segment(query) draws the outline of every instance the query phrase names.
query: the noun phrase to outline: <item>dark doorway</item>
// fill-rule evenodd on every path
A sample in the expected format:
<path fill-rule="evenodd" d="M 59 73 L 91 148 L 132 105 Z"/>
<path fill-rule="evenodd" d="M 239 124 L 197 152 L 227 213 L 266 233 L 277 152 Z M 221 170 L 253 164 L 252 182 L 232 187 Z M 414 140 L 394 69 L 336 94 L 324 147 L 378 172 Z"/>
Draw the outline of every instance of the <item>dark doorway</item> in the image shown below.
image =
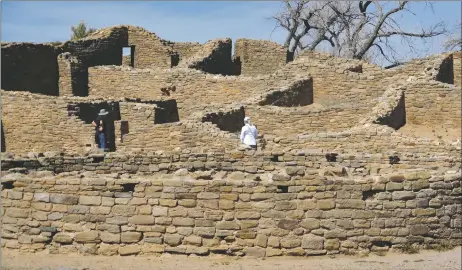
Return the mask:
<path fill-rule="evenodd" d="M 97 117 L 101 109 L 104 109 L 110 113 L 105 116 L 106 124 L 105 128 L 106 130 L 106 136 L 107 148 L 111 151 L 116 151 L 115 136 L 115 130 L 114 121 L 121 120 L 119 102 L 103 102 L 101 103 L 87 103 L 69 104 L 68 107 L 69 114 L 76 115 L 83 121 L 87 124 L 91 124 Z M 98 141 L 95 135 L 95 143 L 99 142 Z"/>
<path fill-rule="evenodd" d="M 179 117 L 177 105 L 176 100 L 168 100 L 166 101 L 159 101 L 154 103 L 158 106 L 155 109 L 154 124 L 161 124 L 168 123 L 177 122 L 179 121 Z"/>
<path fill-rule="evenodd" d="M 6 146 L 4 132 L 3 128 L 3 124 L 1 121 L 1 152 L 6 152 Z"/>

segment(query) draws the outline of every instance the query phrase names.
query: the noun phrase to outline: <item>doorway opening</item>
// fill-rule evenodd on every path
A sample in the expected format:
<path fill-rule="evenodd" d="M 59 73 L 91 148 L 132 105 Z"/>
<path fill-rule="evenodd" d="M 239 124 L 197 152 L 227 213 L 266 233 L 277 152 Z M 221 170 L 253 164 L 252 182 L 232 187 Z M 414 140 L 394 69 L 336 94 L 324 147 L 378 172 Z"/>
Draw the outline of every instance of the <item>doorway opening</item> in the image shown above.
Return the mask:
<path fill-rule="evenodd" d="M 135 59 L 134 54 L 135 56 L 135 46 L 129 46 L 127 47 L 123 47 L 122 50 L 122 65 L 124 65 L 134 67 L 134 63 Z"/>

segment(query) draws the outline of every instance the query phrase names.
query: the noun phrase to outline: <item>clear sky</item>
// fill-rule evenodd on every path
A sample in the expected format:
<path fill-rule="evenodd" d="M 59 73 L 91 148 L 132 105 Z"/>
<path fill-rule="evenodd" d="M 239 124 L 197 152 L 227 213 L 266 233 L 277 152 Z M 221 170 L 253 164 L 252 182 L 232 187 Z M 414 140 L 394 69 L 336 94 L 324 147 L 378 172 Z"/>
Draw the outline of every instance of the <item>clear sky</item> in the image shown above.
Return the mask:
<path fill-rule="evenodd" d="M 84 20 L 90 27 L 99 28 L 123 24 L 129 24 L 143 27 L 165 39 L 173 41 L 190 41 L 205 42 L 212 39 L 229 37 L 234 40 L 238 38 L 268 39 L 282 44 L 286 34 L 281 30 L 273 31 L 275 23 L 269 18 L 281 9 L 281 2 L 275 1 L 162 1 L 155 2 L 139 1 L 134 2 L 86 1 L 3 1 L 1 3 L 2 8 L 1 21 L 1 41 L 33 42 L 64 41 L 70 39 L 70 27 L 77 24 L 80 20 Z M 420 28 L 441 19 L 447 22 L 448 26 L 453 27 L 461 18 L 461 1 L 439 1 L 433 3 L 434 11 L 423 2 L 414 2 L 410 5 L 417 16 L 410 15 L 402 18 L 403 28 L 411 30 Z M 430 49 L 429 53 L 435 53 L 440 51 L 442 42 L 445 37 L 440 37 L 427 44 Z"/>

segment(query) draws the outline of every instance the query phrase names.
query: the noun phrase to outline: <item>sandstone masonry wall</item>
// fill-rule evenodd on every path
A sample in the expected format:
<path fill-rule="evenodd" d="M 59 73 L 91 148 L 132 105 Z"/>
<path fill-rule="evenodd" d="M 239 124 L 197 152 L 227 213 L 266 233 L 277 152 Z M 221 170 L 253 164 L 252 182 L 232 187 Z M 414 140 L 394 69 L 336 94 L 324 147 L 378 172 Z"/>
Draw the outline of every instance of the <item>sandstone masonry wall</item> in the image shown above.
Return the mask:
<path fill-rule="evenodd" d="M 74 116 L 68 116 L 67 106 L 68 104 L 65 100 L 55 99 L 48 97 L 41 98 L 36 95 L 20 95 L 16 92 L 2 91 L 1 95 L 2 101 L 2 121 L 6 143 L 6 150 L 10 152 L 17 153 L 59 151 L 66 149 L 66 152 L 75 153 L 80 153 L 84 152 L 88 144 L 94 143 L 94 131 L 91 125 L 84 124 L 81 120 Z"/>
<path fill-rule="evenodd" d="M 59 94 L 57 57 L 61 50 L 56 46 L 49 44 L 15 43 L 1 43 L 1 50 L 2 61 L 1 65 L 2 89 L 6 90 L 21 91 L 28 91 L 34 93 L 57 96 Z"/>
<path fill-rule="evenodd" d="M 200 70 L 204 72 L 214 74 L 229 75 L 233 75 L 235 70 L 231 55 L 232 53 L 232 39 L 214 39 L 216 40 L 211 40 L 204 44 L 195 54 L 179 63 L 179 67 L 186 68 L 190 68 Z"/>
<path fill-rule="evenodd" d="M 337 131 L 341 131 L 355 126 L 367 111 L 363 107 L 344 108 L 340 106 L 338 108 L 332 107 L 324 109 L 307 107 L 295 108 L 280 108 L 272 106 L 254 106 L 250 105 L 245 108 L 247 116 L 251 118 L 253 123 L 257 126 L 259 133 L 281 137 L 290 134 L 297 134 L 317 132 Z"/>
<path fill-rule="evenodd" d="M 221 107 L 237 103 L 243 102 L 252 97 L 274 90 L 291 88 L 293 84 L 296 88 L 300 85 L 295 82 L 296 77 L 291 75 L 285 76 L 279 74 L 250 78 L 213 75 L 189 69 L 175 68 L 169 71 L 158 69 L 131 69 L 126 67 L 106 66 L 104 67 L 94 67 L 89 69 L 89 82 L 90 96 L 98 97 L 137 98 L 152 100 L 157 100 L 163 97 L 168 97 L 177 100 L 181 120 L 193 113 L 193 108 L 210 106 L 215 103 Z M 171 91 L 167 94 L 160 90 L 167 86 L 175 86 L 175 91 Z M 115 93 L 114 89 L 119 89 Z"/>
<path fill-rule="evenodd" d="M 99 177 L 93 174 L 65 174 L 53 176 L 46 172 L 27 175 L 9 174 L 2 179 L 2 184 L 8 183 L 9 189 L 2 190 L 2 247 L 34 252 L 44 250 L 54 253 L 79 252 L 85 254 L 116 255 L 156 254 L 163 253 L 207 255 L 212 253 L 266 257 L 285 255 L 298 256 L 310 255 L 366 253 L 392 248 L 401 248 L 407 244 L 418 244 L 432 247 L 445 244 L 459 245 L 461 239 L 460 174 L 454 172 L 442 174 L 419 171 L 350 180 L 339 176 L 320 176 L 317 170 L 305 167 L 288 166 L 284 171 L 268 174 L 266 170 L 249 172 L 195 171 L 179 170 L 170 174 L 156 173 L 140 178 L 117 177 L 113 176 Z M 339 175 L 343 170 L 333 170 Z"/>
<path fill-rule="evenodd" d="M 175 52 L 177 52 L 179 56 L 179 60 L 180 62 L 187 59 L 192 57 L 195 55 L 202 49 L 203 45 L 197 42 L 169 42 L 169 44 Z"/>
<path fill-rule="evenodd" d="M 58 55 L 59 79 L 59 96 L 88 96 L 88 67 L 80 61 L 77 57 L 72 55 L 69 53 L 63 53 Z"/>
<path fill-rule="evenodd" d="M 240 74 L 248 76 L 263 75 L 273 73 L 287 63 L 288 51 L 277 43 L 263 40 L 237 39 L 235 43 L 234 56 L 235 61 L 240 61 Z"/>
<path fill-rule="evenodd" d="M 460 89 L 462 86 L 462 51 L 458 51 L 453 53 L 453 61 L 454 85 L 455 85 Z"/>
<path fill-rule="evenodd" d="M 405 94 L 406 119 L 408 123 L 419 125 L 424 125 L 433 127 L 442 126 L 461 130 L 461 105 L 462 101 L 461 96 L 461 90 L 449 85 L 445 85 L 435 81 L 436 82 L 426 82 L 411 84 L 407 87 Z"/>
<path fill-rule="evenodd" d="M 135 59 L 134 63 L 134 67 L 139 68 L 155 67 L 164 68 L 171 68 L 173 63 L 172 58 L 173 60 L 175 54 L 171 47 L 167 43 L 167 41 L 162 40 L 154 34 L 140 27 L 128 26 L 128 46 L 135 46 L 135 50 L 134 55 Z"/>

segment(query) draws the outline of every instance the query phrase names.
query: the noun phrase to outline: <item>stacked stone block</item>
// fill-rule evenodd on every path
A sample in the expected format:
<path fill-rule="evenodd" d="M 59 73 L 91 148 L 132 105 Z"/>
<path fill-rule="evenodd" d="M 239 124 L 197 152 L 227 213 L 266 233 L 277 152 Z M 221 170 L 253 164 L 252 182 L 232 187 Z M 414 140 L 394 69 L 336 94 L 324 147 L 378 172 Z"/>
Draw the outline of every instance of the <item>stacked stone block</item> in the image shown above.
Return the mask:
<path fill-rule="evenodd" d="M 198 171 L 191 173 L 183 169 L 171 174 L 154 173 L 151 177 L 135 178 L 87 175 L 53 176 L 43 173 L 37 178 L 13 174 L 4 178 L 13 183 L 13 188 L 2 191 L 3 216 L 2 237 L 2 247 L 30 251 L 48 250 L 52 253 L 80 252 L 86 254 L 117 255 L 157 254 L 162 253 L 203 255 L 214 254 L 242 255 L 264 257 L 285 255 L 294 256 L 305 256 L 343 253 L 347 254 L 398 249 L 407 244 L 415 244 L 432 247 L 445 244 L 459 245 L 461 239 L 460 174 L 452 173 L 433 175 L 425 171 L 379 176 L 358 181 L 336 177 L 329 180 L 309 168 L 288 167 L 283 171 L 273 172 L 270 180 L 261 172 L 250 172 Z"/>

